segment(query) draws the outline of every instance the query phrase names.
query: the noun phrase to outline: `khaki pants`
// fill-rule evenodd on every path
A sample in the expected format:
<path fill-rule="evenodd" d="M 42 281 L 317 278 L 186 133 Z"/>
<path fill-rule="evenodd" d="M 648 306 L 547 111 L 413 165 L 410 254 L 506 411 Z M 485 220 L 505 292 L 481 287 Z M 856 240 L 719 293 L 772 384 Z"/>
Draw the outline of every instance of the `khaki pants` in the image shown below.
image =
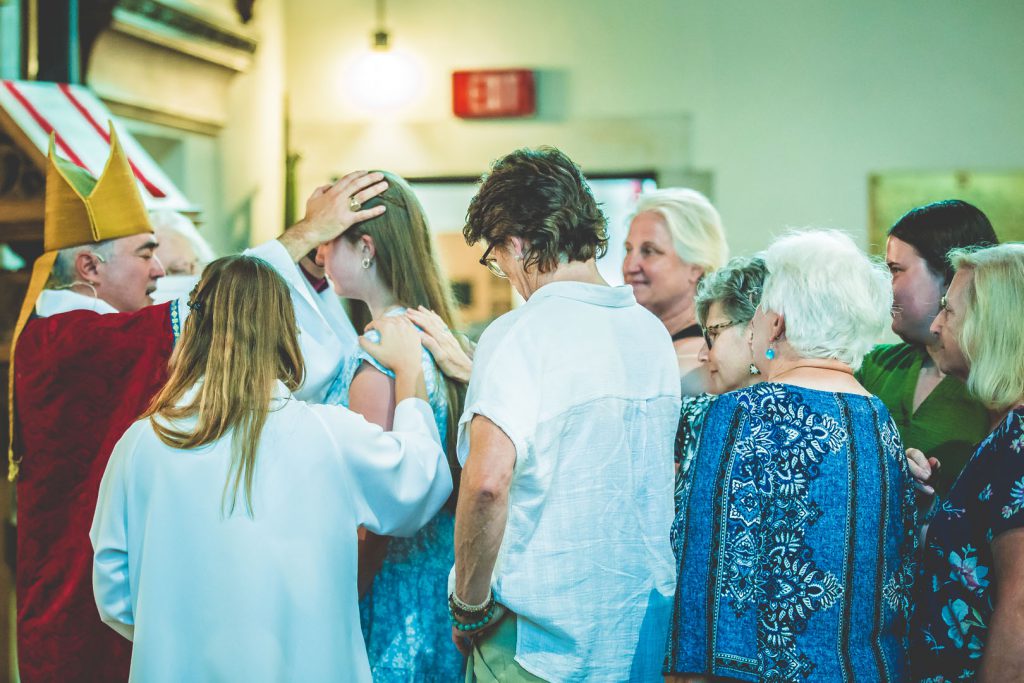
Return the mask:
<path fill-rule="evenodd" d="M 516 649 L 516 616 L 510 612 L 482 639 L 474 643 L 473 649 L 467 660 L 465 683 L 493 683 L 497 682 L 528 683 L 544 683 L 544 679 L 535 676 L 524 669 L 514 660 Z"/>

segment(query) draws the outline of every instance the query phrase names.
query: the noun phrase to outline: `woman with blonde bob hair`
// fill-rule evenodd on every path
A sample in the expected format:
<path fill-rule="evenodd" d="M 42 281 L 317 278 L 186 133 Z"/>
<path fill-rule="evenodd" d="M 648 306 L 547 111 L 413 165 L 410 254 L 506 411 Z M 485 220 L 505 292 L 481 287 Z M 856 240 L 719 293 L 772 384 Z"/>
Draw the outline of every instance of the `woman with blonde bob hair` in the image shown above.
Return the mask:
<path fill-rule="evenodd" d="M 995 414 L 992 432 L 982 440 L 935 512 L 928 529 L 923 560 L 923 576 L 918 585 L 912 644 L 915 680 L 971 679 L 986 682 L 1024 679 L 1024 514 L 1024 244 L 1011 243 L 977 250 L 955 250 L 948 256 L 956 272 L 931 328 L 939 340 L 938 364 L 942 371 L 965 381 L 970 392 Z M 925 462 L 923 454 L 916 452 L 918 462 Z"/>
<path fill-rule="evenodd" d="M 388 433 L 342 407 L 305 404 L 293 398 L 305 375 L 292 303 L 286 284 L 268 263 L 251 256 L 232 256 L 210 263 L 189 299 L 190 312 L 170 364 L 170 377 L 143 417 L 129 428 L 113 449 L 102 481 L 91 534 L 94 551 L 93 586 L 101 618 L 133 644 L 131 680 L 235 680 L 258 681 L 350 679 L 369 682 L 371 677 L 360 629 L 357 602 L 357 526 L 362 525 L 380 533 L 410 535 L 432 518 L 451 492 L 451 481 L 426 397 L 417 332 L 405 321 L 383 323 L 381 344 L 363 343 L 396 374 L 394 432 Z"/>
<path fill-rule="evenodd" d="M 888 270 L 868 258 L 844 233 L 814 229 L 777 238 L 764 254 L 766 274 L 761 301 L 750 323 L 749 336 L 754 362 L 766 381 L 718 396 L 705 418 L 699 446 L 690 469 L 690 484 L 674 522 L 679 556 L 678 581 L 665 672 L 670 680 L 705 680 L 709 676 L 747 680 L 902 681 L 909 667 L 906 646 L 916 536 L 913 491 L 899 434 L 884 404 L 855 381 L 853 371 L 887 325 L 892 294 Z"/>
<path fill-rule="evenodd" d="M 694 300 L 698 284 L 704 275 L 722 267 L 728 259 L 728 249 L 720 216 L 707 197 L 695 190 L 683 188 L 665 188 L 640 195 L 625 244 L 626 255 L 622 266 L 625 283 L 631 286 L 638 302 L 658 317 L 669 331 L 678 356 L 683 395 L 695 395 L 706 389 L 707 378 L 697 357 L 702 345 L 701 327 L 697 324 Z"/>

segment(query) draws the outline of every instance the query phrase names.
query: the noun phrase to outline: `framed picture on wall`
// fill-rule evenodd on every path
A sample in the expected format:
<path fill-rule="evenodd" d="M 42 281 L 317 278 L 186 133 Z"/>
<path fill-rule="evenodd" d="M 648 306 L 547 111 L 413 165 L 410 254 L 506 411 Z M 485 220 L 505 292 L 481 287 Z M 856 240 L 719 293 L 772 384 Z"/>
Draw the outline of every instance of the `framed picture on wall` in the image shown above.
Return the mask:
<path fill-rule="evenodd" d="M 976 206 L 987 215 L 1001 241 L 1024 241 L 1024 171 L 900 171 L 874 174 L 869 177 L 869 247 L 873 254 L 884 254 L 887 231 L 901 216 L 911 209 L 931 202 L 949 199 L 960 199 Z"/>

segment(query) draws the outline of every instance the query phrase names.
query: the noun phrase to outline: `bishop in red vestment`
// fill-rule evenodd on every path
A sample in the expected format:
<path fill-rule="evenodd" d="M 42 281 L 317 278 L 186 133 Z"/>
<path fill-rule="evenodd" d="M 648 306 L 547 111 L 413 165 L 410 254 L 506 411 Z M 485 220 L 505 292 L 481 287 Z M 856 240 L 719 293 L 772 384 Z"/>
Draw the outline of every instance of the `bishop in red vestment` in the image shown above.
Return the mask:
<path fill-rule="evenodd" d="M 92 550 L 88 536 L 100 482 L 114 444 L 144 410 L 166 379 L 167 367 L 185 310 L 183 299 L 152 307 L 149 296 L 164 271 L 153 255 L 156 244 L 132 171 L 111 127 L 111 158 L 99 180 L 55 155 L 51 144 L 47 181 L 44 239 L 46 251 L 37 261 L 15 333 L 11 365 L 12 435 L 10 479 L 17 479 L 18 526 L 16 574 L 19 666 L 22 683 L 128 680 L 132 644 L 101 622 L 92 592 Z M 356 222 L 379 215 L 381 208 L 359 211 L 359 204 L 384 190 L 379 174 L 357 173 L 317 190 L 308 202 L 306 218 L 278 239 L 294 261 Z M 70 283 L 53 282 L 59 270 Z"/>
<path fill-rule="evenodd" d="M 171 309 L 179 305 L 176 301 L 130 313 L 101 314 L 83 309 L 29 321 L 20 337 L 15 356 L 19 452 L 25 454 L 18 479 L 17 574 L 19 661 L 22 681 L 127 681 L 132 644 L 100 622 L 91 588 L 92 552 L 88 534 L 100 482 L 113 445 L 144 410 L 166 379 L 166 368 L 174 343 Z"/>

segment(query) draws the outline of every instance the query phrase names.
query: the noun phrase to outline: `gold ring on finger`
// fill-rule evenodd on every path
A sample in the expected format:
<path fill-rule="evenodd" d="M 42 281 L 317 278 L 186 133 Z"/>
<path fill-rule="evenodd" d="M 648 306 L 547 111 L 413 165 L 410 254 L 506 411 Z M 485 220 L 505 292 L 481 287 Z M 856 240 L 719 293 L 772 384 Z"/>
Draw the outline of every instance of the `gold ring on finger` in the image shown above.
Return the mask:
<path fill-rule="evenodd" d="M 356 212 L 360 211 L 361 207 L 361 203 L 353 196 L 349 198 L 349 206 L 352 211 Z"/>

